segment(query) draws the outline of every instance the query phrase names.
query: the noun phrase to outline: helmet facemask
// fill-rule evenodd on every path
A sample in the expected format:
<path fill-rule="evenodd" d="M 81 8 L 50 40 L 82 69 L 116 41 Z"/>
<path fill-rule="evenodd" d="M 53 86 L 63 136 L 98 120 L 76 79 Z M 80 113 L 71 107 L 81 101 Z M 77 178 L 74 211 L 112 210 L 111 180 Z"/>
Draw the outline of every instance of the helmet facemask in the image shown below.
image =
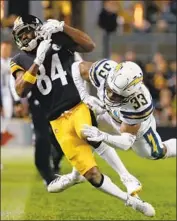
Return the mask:
<path fill-rule="evenodd" d="M 118 107 L 125 104 L 129 101 L 130 97 L 125 97 L 116 93 L 109 87 L 108 83 L 106 83 L 105 88 L 104 96 L 104 100 L 105 104 L 111 107 Z"/>

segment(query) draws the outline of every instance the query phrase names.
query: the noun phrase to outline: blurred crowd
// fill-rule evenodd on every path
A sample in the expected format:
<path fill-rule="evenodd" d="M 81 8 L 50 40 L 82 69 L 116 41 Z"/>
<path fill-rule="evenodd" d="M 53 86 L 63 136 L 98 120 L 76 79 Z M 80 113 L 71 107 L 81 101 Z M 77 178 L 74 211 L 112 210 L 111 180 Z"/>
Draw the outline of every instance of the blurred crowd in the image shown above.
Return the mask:
<path fill-rule="evenodd" d="M 117 25 L 117 30 L 121 33 L 130 33 L 134 32 L 138 33 L 157 32 L 163 33 L 167 32 L 174 33 L 176 32 L 176 23 L 177 5 L 176 0 L 161 0 L 135 1 L 117 1 L 105 0 L 103 4 L 103 9 L 100 14 L 101 17 L 103 14 L 107 18 L 105 22 L 109 23 L 108 26 L 109 28 L 111 20 L 113 25 L 113 20 L 116 19 Z M 108 22 L 108 17 L 109 15 L 110 21 Z M 99 26 L 102 26 L 101 22 Z M 106 15 L 107 11 L 109 13 Z"/>
<path fill-rule="evenodd" d="M 140 65 L 144 73 L 144 82 L 150 90 L 153 100 L 155 109 L 154 113 L 157 121 L 157 126 L 165 126 L 176 127 L 176 77 L 177 73 L 176 68 L 176 60 L 172 61 L 167 61 L 162 54 L 158 53 L 154 54 L 153 59 L 146 62 L 146 63 L 136 59 L 136 53 L 132 51 L 127 51 L 123 56 L 115 52 L 111 53 L 111 59 L 115 60 L 116 62 L 120 62 L 125 60 L 134 61 Z"/>

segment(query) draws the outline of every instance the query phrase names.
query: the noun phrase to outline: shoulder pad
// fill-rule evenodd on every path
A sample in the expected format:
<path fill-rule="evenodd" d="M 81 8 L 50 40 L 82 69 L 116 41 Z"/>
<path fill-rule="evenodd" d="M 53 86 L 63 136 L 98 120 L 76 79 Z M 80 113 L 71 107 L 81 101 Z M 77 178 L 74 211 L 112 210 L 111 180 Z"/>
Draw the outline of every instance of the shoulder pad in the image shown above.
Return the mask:
<path fill-rule="evenodd" d="M 93 64 L 90 69 L 89 72 L 89 76 L 91 83 L 92 81 L 93 86 L 98 87 L 100 87 L 102 81 L 105 80 L 106 77 L 110 70 L 116 66 L 117 64 L 117 63 L 111 60 L 105 59 L 101 59 L 103 60 L 100 60 L 94 63 Z"/>

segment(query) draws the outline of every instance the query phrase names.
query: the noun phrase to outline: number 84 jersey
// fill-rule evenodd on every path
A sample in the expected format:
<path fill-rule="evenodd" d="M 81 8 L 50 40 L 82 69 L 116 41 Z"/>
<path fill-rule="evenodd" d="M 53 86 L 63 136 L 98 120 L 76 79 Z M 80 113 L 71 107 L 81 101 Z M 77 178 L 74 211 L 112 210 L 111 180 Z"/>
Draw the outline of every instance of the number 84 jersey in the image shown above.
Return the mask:
<path fill-rule="evenodd" d="M 153 105 L 152 98 L 149 91 L 143 83 L 142 86 L 140 90 L 132 97 L 128 100 L 128 102 L 120 106 L 116 107 L 105 106 L 109 114 L 113 118 L 116 123 L 121 124 L 121 122 L 124 122 L 131 125 L 136 124 L 140 124 L 141 122 L 141 126 L 139 131 L 138 136 L 142 136 L 144 132 L 148 129 L 151 123 L 153 111 Z M 91 68 L 89 74 L 90 79 L 92 83 L 97 89 L 97 94 L 100 99 L 104 102 L 105 84 L 106 78 L 112 68 L 114 69 L 118 64 L 115 62 L 111 60 L 104 59 L 94 63 Z"/>
<path fill-rule="evenodd" d="M 43 63 L 39 68 L 39 71 L 37 76 L 37 80 L 35 84 L 32 89 L 32 94 L 39 102 L 47 117 L 49 121 L 53 120 L 59 117 L 63 112 L 68 110 L 72 108 L 80 102 L 81 100 L 78 92 L 73 81 L 71 71 L 71 67 L 74 61 L 74 53 L 69 50 L 67 50 L 63 47 L 56 44 L 52 44 L 49 50 Z M 36 56 L 36 52 L 26 52 L 22 51 L 14 57 L 12 58 L 10 66 L 12 75 L 13 74 L 14 78 L 18 70 L 27 71 L 31 66 Z"/>

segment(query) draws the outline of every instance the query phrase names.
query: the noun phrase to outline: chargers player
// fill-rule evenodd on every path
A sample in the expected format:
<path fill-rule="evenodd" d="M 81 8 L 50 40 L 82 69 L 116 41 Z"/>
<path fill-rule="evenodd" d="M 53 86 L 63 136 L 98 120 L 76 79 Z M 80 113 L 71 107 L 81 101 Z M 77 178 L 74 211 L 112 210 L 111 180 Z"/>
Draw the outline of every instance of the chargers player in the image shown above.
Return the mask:
<path fill-rule="evenodd" d="M 149 91 L 143 82 L 143 73 L 140 67 L 136 63 L 127 61 L 118 64 L 110 60 L 104 59 L 94 63 L 88 62 L 76 63 L 72 65 L 75 70 L 75 82 L 78 89 L 80 88 L 81 97 L 89 97 L 86 91 L 83 87 L 81 76 L 86 80 L 91 82 L 97 89 L 97 94 L 100 100 L 104 103 L 106 111 L 104 114 L 98 115 L 97 119 L 100 130 L 98 128 L 85 125 L 83 131 L 84 134 L 89 141 L 94 141 L 98 142 L 102 141 L 116 148 L 127 150 L 131 147 L 139 156 L 151 159 L 162 159 L 172 157 L 176 157 L 176 139 L 174 138 L 163 142 L 156 130 L 156 123 L 153 114 L 153 103 L 151 95 Z"/>

